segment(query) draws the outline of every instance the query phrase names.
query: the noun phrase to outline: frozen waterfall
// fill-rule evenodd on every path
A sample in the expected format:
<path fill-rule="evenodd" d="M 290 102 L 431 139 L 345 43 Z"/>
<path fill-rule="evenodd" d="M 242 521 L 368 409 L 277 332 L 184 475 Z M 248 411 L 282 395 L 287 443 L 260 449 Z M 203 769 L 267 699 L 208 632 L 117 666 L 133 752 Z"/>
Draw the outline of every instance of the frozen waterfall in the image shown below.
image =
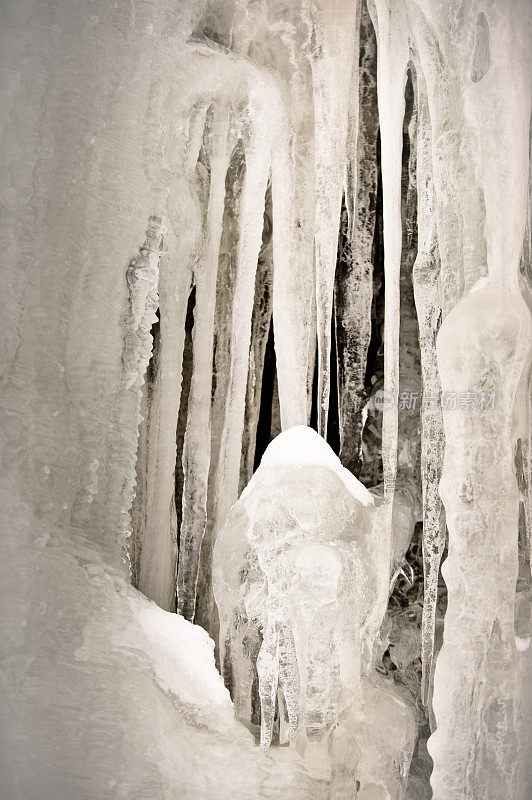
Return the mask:
<path fill-rule="evenodd" d="M 0 432 L 2 517 L 0 779 L 1 800 L 429 800 L 526 800 L 532 790 L 532 512 L 531 49 L 531 0 L 6 0 L 0 6 L 0 134 L 2 277 Z"/>

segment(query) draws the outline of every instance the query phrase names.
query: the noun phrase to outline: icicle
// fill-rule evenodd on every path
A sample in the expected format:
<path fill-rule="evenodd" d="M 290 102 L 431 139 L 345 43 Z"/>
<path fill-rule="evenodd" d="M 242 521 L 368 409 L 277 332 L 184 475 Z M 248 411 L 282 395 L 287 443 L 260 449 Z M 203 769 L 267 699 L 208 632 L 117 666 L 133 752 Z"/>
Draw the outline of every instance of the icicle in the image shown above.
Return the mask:
<path fill-rule="evenodd" d="M 207 506 L 207 523 L 200 555 L 200 565 L 198 577 L 196 609 L 196 622 L 206 627 L 210 624 L 208 618 L 211 568 L 210 557 L 214 534 L 215 508 L 215 492 L 219 461 L 221 456 L 222 434 L 226 410 L 226 399 L 229 388 L 229 365 L 231 353 L 231 343 L 239 234 L 240 228 L 242 190 L 245 177 L 245 156 L 243 142 L 239 139 L 233 150 L 226 179 L 226 191 L 222 235 L 220 246 L 214 327 L 211 423 L 211 452 Z"/>
<path fill-rule="evenodd" d="M 315 326 L 312 321 L 313 280 L 312 267 L 312 224 L 313 220 L 312 195 L 312 168 L 305 128 L 294 136 L 290 127 L 284 121 L 280 127 L 277 143 L 272 155 L 273 257 L 274 264 L 273 287 L 273 313 L 277 374 L 282 429 L 307 423 L 307 378 L 309 370 L 309 342 L 315 340 Z M 296 85 L 293 90 L 294 96 L 300 88 Z"/>
<path fill-rule="evenodd" d="M 287 711 L 289 723 L 289 738 L 293 739 L 298 732 L 300 721 L 300 679 L 297 663 L 297 652 L 293 633 L 287 625 L 281 625 L 279 635 L 279 681 Z"/>
<path fill-rule="evenodd" d="M 153 338 L 150 329 L 156 320 L 156 310 L 158 303 L 159 260 L 162 243 L 162 224 L 159 217 L 151 217 L 146 241 L 140 252 L 140 256 L 130 263 L 126 275 L 129 291 L 129 308 L 125 325 L 126 332 L 122 362 L 126 386 L 138 385 L 152 350 L 152 357 L 158 358 L 158 334 Z M 131 512 L 132 524 L 132 534 L 129 544 L 129 556 L 133 584 L 138 587 L 142 541 L 141 535 L 142 525 L 142 511 L 145 501 L 148 442 L 146 421 L 149 415 L 148 398 L 148 374 L 141 387 L 141 421 L 137 449 L 136 488 Z"/>
<path fill-rule="evenodd" d="M 412 276 L 416 252 L 417 228 L 417 190 L 416 157 L 417 113 L 415 90 L 416 76 L 410 61 L 405 89 L 405 113 L 403 123 L 403 142 L 408 155 L 408 163 L 404 153 L 401 196 L 403 240 L 400 275 L 399 388 L 398 423 L 398 458 L 395 493 L 393 501 L 391 550 L 392 568 L 403 562 L 414 533 L 416 522 L 422 520 L 421 483 L 421 441 L 420 410 L 417 401 L 421 394 L 421 372 L 419 346 L 419 329 L 415 305 Z"/>
<path fill-rule="evenodd" d="M 263 642 L 257 660 L 257 669 L 259 680 L 259 694 L 261 706 L 261 723 L 260 746 L 267 750 L 271 743 L 272 737 L 279 677 L 278 644 L 278 634 L 277 627 L 269 615 L 268 623 L 263 633 Z"/>
<path fill-rule="evenodd" d="M 256 270 L 261 241 L 265 194 L 269 169 L 269 154 L 255 140 L 250 148 L 246 148 L 246 171 L 242 195 L 242 216 L 240 224 L 240 239 L 238 249 L 238 266 L 233 313 L 233 328 L 229 386 L 222 446 L 223 451 L 218 498 L 218 512 L 222 520 L 237 495 L 245 396 L 252 311 Z"/>
<path fill-rule="evenodd" d="M 440 267 L 434 219 L 434 204 L 431 162 L 431 132 L 426 89 L 422 75 L 417 75 L 418 134 L 417 138 L 418 236 L 418 251 L 413 271 L 414 292 L 418 315 L 423 393 L 429 398 L 438 398 L 436 402 L 423 403 L 421 412 L 422 434 L 421 468 L 422 476 L 423 510 L 424 590 L 422 628 L 422 697 L 424 704 L 428 703 L 431 686 L 437 597 L 440 562 L 445 544 L 445 528 L 442 502 L 438 492 L 443 463 L 444 442 L 443 423 L 440 401 L 441 390 L 436 353 L 436 338 L 441 318 L 441 306 L 439 276 Z"/>
<path fill-rule="evenodd" d="M 383 549 L 391 559 L 391 534 L 392 512 L 397 470 L 398 430 L 399 352 L 400 306 L 399 280 L 401 263 L 402 233 L 401 200 L 402 136 L 404 109 L 404 92 L 409 54 L 408 34 L 405 28 L 404 8 L 399 0 L 377 0 L 370 10 L 377 35 L 378 48 L 377 59 L 377 85 L 381 143 L 385 268 L 384 373 L 384 395 L 382 431 L 382 447 L 384 490 L 384 503 L 379 534 Z M 389 571 L 380 576 L 379 602 L 373 618 L 374 625 L 381 618 L 388 599 Z"/>
<path fill-rule="evenodd" d="M 367 352 L 371 335 L 371 311 L 373 296 L 373 244 L 375 225 L 377 182 L 377 153 L 378 117 L 376 83 L 376 43 L 374 30 L 364 2 L 361 11 L 360 38 L 360 60 L 358 97 L 351 114 L 348 142 L 348 177 L 346 191 L 345 245 L 337 271 L 335 287 L 335 308 L 337 332 L 339 413 L 341 447 L 340 457 L 344 466 L 356 473 L 360 459 L 360 441 L 362 426 L 362 407 L 365 400 L 364 391 Z M 351 91 L 358 92 L 355 83 Z"/>
<path fill-rule="evenodd" d="M 138 587 L 148 597 L 167 610 L 174 610 L 175 604 L 177 552 L 176 540 L 177 536 L 174 500 L 174 475 L 176 451 L 175 437 L 180 393 L 175 389 L 181 384 L 180 367 L 183 348 L 185 321 L 190 275 L 184 269 L 176 279 L 175 296 L 172 300 L 168 295 L 170 266 L 163 253 L 161 260 L 160 296 L 161 324 L 161 338 L 157 378 L 148 413 L 147 428 L 148 450 L 145 468 L 149 477 L 148 492 L 143 496 L 144 508 L 137 514 L 142 526 L 139 533 L 142 543 Z"/>
<path fill-rule="evenodd" d="M 345 152 L 347 132 L 352 63 L 358 63 L 358 51 L 353 33 L 357 28 L 359 4 L 356 0 L 345 0 L 335 5 L 334 13 L 326 10 L 316 30 L 316 48 L 312 60 L 314 99 L 315 129 L 316 208 L 315 217 L 315 252 L 318 349 L 318 431 L 326 438 L 330 383 L 331 318 L 333 309 L 334 277 L 337 257 L 342 191 L 345 167 Z"/>
<path fill-rule="evenodd" d="M 172 182 L 168 198 L 169 229 L 165 241 L 166 248 L 161 255 L 159 291 L 160 325 L 160 348 L 156 383 L 150 401 L 148 428 L 148 450 L 146 464 L 148 482 L 144 508 L 137 510 L 137 518 L 142 521 L 141 537 L 142 546 L 138 587 L 145 595 L 167 610 L 175 610 L 177 551 L 177 525 L 174 496 L 174 477 L 176 461 L 176 432 L 180 401 L 181 373 L 187 304 L 191 283 L 192 262 L 199 240 L 201 211 L 198 195 L 202 190 L 196 179 L 196 169 L 201 143 L 205 117 L 205 108 L 200 106 L 190 110 L 190 119 L 180 119 L 175 143 L 168 154 L 169 161 L 179 165 L 182 174 Z"/>
<path fill-rule="evenodd" d="M 180 537 L 180 554 L 178 580 L 178 611 L 191 621 L 194 617 L 199 554 L 206 523 L 207 488 L 210 462 L 210 415 L 211 405 L 213 336 L 217 270 L 224 207 L 225 179 L 229 162 L 230 151 L 228 144 L 229 111 L 216 106 L 212 113 L 206 120 L 207 152 L 210 170 L 210 182 L 205 240 L 205 252 L 195 269 L 196 301 L 193 334 L 193 369 L 188 402 L 187 424 L 183 454 L 183 470 L 184 478 L 182 519 Z"/>

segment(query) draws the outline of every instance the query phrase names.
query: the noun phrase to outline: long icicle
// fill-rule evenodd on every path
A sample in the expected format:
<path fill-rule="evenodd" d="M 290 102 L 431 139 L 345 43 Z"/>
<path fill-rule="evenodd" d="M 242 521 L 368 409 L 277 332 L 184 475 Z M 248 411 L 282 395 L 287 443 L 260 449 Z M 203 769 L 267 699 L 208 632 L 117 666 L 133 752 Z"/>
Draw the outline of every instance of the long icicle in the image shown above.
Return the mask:
<path fill-rule="evenodd" d="M 210 422 L 212 375 L 212 355 L 218 255 L 222 230 L 225 190 L 225 177 L 228 169 L 230 150 L 228 146 L 229 113 L 227 109 L 217 106 L 205 123 L 211 126 L 207 133 L 207 146 L 210 165 L 210 183 L 207 214 L 205 253 L 196 270 L 196 302 L 193 332 L 193 367 L 188 404 L 187 422 L 183 454 L 183 470 L 184 478 L 177 603 L 178 612 L 191 621 L 194 617 L 199 556 L 206 523 L 207 490 L 210 460 Z"/>
<path fill-rule="evenodd" d="M 347 159 L 346 204 L 344 245 L 337 270 L 335 285 L 335 304 L 338 365 L 339 419 L 342 464 L 356 474 L 360 464 L 360 447 L 367 353 L 371 335 L 371 312 L 373 296 L 373 245 L 376 217 L 378 116 L 376 82 L 376 42 L 374 30 L 364 1 L 361 11 L 360 32 L 360 65 L 353 65 L 359 73 L 358 88 L 353 83 L 353 91 L 358 95 L 351 114 Z"/>
<path fill-rule="evenodd" d="M 353 32 L 356 28 L 358 13 L 360 6 L 358 0 L 344 0 L 336 5 L 335 12 L 325 15 L 324 27 L 317 30 L 318 45 L 312 61 L 315 123 L 316 200 L 315 223 L 315 253 L 318 356 L 318 431 L 325 439 L 327 431 L 330 379 L 331 320 L 333 308 L 334 279 L 337 255 L 342 193 L 345 165 L 345 151 L 348 123 L 349 96 L 351 80 L 351 67 L 355 52 Z M 355 56 L 358 62 L 358 48 Z"/>
<path fill-rule="evenodd" d="M 409 55 L 409 44 L 402 5 L 394 0 L 377 0 L 369 9 L 376 29 L 378 46 L 377 61 L 377 88 L 381 136 L 383 204 L 385 295 L 384 346 L 384 378 L 382 444 L 384 495 L 382 518 L 379 524 L 381 547 L 391 563 L 391 527 L 397 468 L 398 434 L 399 350 L 400 309 L 400 276 L 402 240 L 401 193 L 402 161 L 402 135 L 405 104 L 404 93 Z M 372 622 L 377 625 L 386 610 L 389 588 L 389 573 L 382 574 L 378 591 L 379 599 Z"/>
<path fill-rule="evenodd" d="M 424 76 L 417 74 L 418 135 L 417 140 L 418 234 L 418 251 L 413 271 L 414 293 L 418 317 L 423 391 L 429 398 L 439 398 L 441 391 L 436 350 L 436 338 L 441 318 L 441 301 L 439 279 L 440 265 L 435 223 L 434 198 L 431 163 L 432 158 L 430 121 Z M 421 449 L 421 463 L 423 506 L 423 528 L 424 590 L 422 628 L 422 700 L 426 706 L 429 701 L 433 667 L 435 626 L 439 571 L 445 542 L 445 527 L 443 506 L 439 493 L 439 483 L 443 467 L 444 437 L 442 412 L 439 401 L 422 404 L 421 415 L 422 432 Z"/>
<path fill-rule="evenodd" d="M 175 610 L 177 550 L 177 523 L 174 503 L 176 448 L 176 432 L 181 393 L 183 353 L 187 304 L 190 289 L 192 263 L 196 251 L 200 226 L 195 173 L 204 123 L 204 108 L 195 108 L 189 122 L 183 123 L 176 138 L 182 148 L 176 157 L 180 175 L 172 183 L 168 201 L 169 213 L 169 229 L 165 237 L 166 248 L 161 255 L 159 287 L 160 333 L 159 367 L 153 396 L 150 404 L 147 464 L 147 473 L 150 477 L 144 508 L 141 512 L 143 523 L 143 544 L 140 559 L 139 589 L 166 610 Z"/>

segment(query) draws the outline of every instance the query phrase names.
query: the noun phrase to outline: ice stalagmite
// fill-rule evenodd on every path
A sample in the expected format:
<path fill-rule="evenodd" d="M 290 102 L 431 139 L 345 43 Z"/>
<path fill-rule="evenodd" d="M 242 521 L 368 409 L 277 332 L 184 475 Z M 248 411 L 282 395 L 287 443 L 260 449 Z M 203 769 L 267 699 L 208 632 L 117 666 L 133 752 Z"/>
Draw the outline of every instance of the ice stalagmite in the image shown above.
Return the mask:
<path fill-rule="evenodd" d="M 517 573 L 517 524 L 518 498 L 513 457 L 512 416 L 508 412 L 514 405 L 516 385 L 525 359 L 530 329 L 528 311 L 520 306 L 520 299 L 495 281 L 466 296 L 444 322 L 438 340 L 438 356 L 443 391 L 457 391 L 486 399 L 487 407 L 444 410 L 446 445 L 444 472 L 440 486 L 449 527 L 449 555 L 443 570 L 449 594 L 443 647 L 437 662 L 434 693 L 434 709 L 438 726 L 430 745 L 434 762 L 433 785 L 442 798 L 474 797 L 478 786 L 489 786 L 487 797 L 518 796 L 516 752 L 517 701 L 514 608 Z M 497 605 L 485 604 L 487 586 L 492 597 L 497 597 Z M 474 769 L 470 767 L 473 750 L 480 746 L 474 760 Z"/>
<path fill-rule="evenodd" d="M 214 585 L 220 620 L 220 660 L 241 720 L 253 723 L 252 698 L 255 673 L 258 680 L 261 719 L 260 742 L 267 749 L 275 737 L 295 748 L 303 757 L 308 770 L 336 798 L 350 798 L 357 778 L 369 798 L 379 785 L 385 786 L 392 796 L 401 798 L 413 744 L 414 716 L 392 687 L 382 684 L 372 671 L 370 653 L 364 645 L 365 628 L 378 597 L 377 574 L 387 568 L 386 555 L 372 546 L 372 534 L 379 512 L 371 494 L 344 468 L 325 442 L 313 430 L 299 425 L 282 433 L 269 445 L 259 468 L 228 517 L 214 547 Z M 395 716 L 395 732 L 389 736 L 382 728 L 380 714 L 387 705 Z M 365 732 L 364 746 L 358 739 L 361 724 Z"/>

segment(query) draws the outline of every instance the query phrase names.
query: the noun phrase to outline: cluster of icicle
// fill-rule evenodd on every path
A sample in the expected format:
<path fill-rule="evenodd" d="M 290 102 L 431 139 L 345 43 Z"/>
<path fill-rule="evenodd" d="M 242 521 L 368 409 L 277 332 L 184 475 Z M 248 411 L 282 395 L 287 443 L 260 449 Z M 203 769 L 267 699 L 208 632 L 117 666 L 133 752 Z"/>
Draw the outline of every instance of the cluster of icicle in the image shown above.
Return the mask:
<path fill-rule="evenodd" d="M 401 204 L 405 77 L 410 72 L 415 108 L 410 121 L 409 203 L 416 197 L 417 251 L 413 271 L 424 392 L 431 397 L 442 391 L 472 399 L 456 408 L 423 407 L 421 457 L 425 583 L 423 626 L 424 699 L 433 709 L 432 784 L 436 800 L 522 798 L 521 682 L 530 681 L 529 568 L 531 459 L 528 366 L 530 354 L 530 224 L 527 220 L 530 105 L 530 0 L 264 0 L 91 0 L 4 0 L 0 9 L 2 44 L 1 107 L 3 303 L 2 332 L 2 453 L 15 493 L 47 527 L 102 547 L 107 560 L 117 565 L 128 542 L 135 585 L 166 610 L 176 608 L 216 634 L 211 561 L 215 539 L 252 472 L 266 343 L 272 315 L 282 429 L 307 424 L 317 339 L 319 433 L 327 432 L 332 306 L 337 329 L 341 462 L 351 468 L 359 459 L 372 298 L 372 249 L 377 189 L 377 133 L 380 129 L 385 261 L 385 391 L 397 401 L 400 372 L 400 274 L 405 262 L 404 231 L 414 217 Z M 375 620 L 386 608 L 393 557 L 392 526 L 400 485 L 398 402 L 383 412 L 384 498 L 376 548 L 390 567 L 375 577 Z M 435 610 L 445 528 L 449 552 L 442 570 L 448 590 L 444 642 L 433 668 Z M 342 282 L 334 287 L 342 198 L 346 217 Z M 41 600 L 23 608 L 37 628 L 51 615 Z M 20 677 L 33 660 L 26 655 L 9 663 Z M 14 599 L 15 639 L 23 631 Z M 478 394 L 494 399 L 481 414 Z M 22 548 L 23 537 L 12 535 L 10 543 Z"/>
<path fill-rule="evenodd" d="M 380 126 L 385 260 L 384 390 L 395 400 L 383 413 L 384 514 L 378 546 L 391 562 L 392 513 L 397 471 L 400 299 L 399 288 L 403 235 L 401 183 L 405 81 L 410 69 L 415 96 L 410 167 L 417 183 L 418 248 L 413 271 L 424 392 L 433 396 L 442 391 L 495 395 L 494 406 L 480 413 L 477 403 L 450 410 L 428 405 L 422 412 L 422 472 L 425 591 L 422 639 L 425 701 L 432 699 L 437 728 L 428 745 L 434 762 L 432 783 L 436 798 L 518 797 L 520 782 L 518 750 L 519 677 L 524 655 L 516 650 L 514 628 L 520 497 L 528 521 L 530 472 L 525 369 L 530 353 L 530 317 L 520 281 L 520 266 L 530 257 L 526 237 L 530 103 L 529 65 L 526 60 L 527 2 L 404 0 L 289 2 L 210 2 L 183 22 L 183 30 L 160 45 L 154 64 L 145 130 L 154 218 L 162 220 L 151 252 L 160 251 L 158 284 L 160 327 L 155 373 L 144 403 L 133 519 L 139 588 L 165 608 L 173 606 L 177 576 L 177 610 L 216 632 L 210 564 L 216 535 L 251 474 L 265 346 L 273 313 L 281 426 L 308 425 L 316 338 L 318 345 L 318 429 L 326 434 L 330 380 L 331 321 L 341 208 L 345 198 L 349 263 L 335 313 L 348 334 L 347 355 L 338 361 L 341 458 L 347 464 L 360 437 L 365 362 L 371 332 L 373 207 L 376 189 L 376 131 Z M 186 313 L 192 289 L 195 297 L 191 373 L 187 388 L 182 465 L 183 484 L 178 559 L 175 503 L 176 432 L 180 410 Z M 443 571 L 448 588 L 445 639 L 433 676 L 434 625 L 440 564 L 448 525 L 448 556 Z M 373 30 L 376 36 L 378 124 L 367 99 L 372 89 L 370 63 L 375 57 Z M 387 606 L 389 569 L 377 576 L 379 609 Z M 132 315 L 144 283 L 129 278 Z M 519 439 L 520 481 L 516 479 L 515 450 Z M 208 35 L 222 31 L 218 45 Z"/>

